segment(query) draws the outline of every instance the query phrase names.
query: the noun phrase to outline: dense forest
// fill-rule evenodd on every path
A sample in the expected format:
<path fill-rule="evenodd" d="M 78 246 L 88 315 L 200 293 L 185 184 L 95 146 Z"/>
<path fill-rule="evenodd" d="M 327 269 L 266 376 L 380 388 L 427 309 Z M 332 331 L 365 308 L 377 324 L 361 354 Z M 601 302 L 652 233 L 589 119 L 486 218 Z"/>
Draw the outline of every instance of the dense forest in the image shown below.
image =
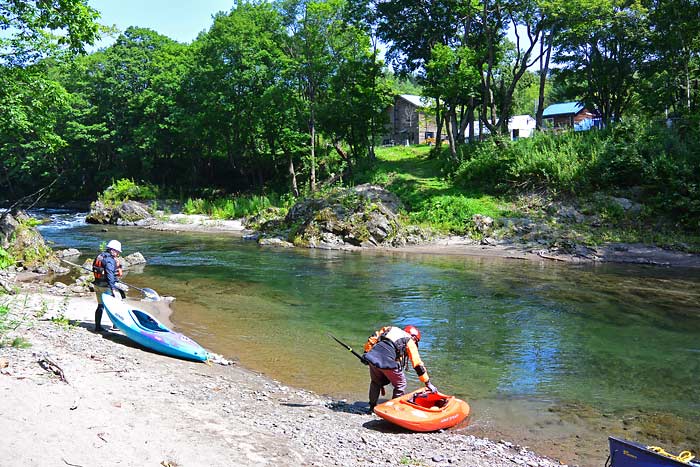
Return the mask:
<path fill-rule="evenodd" d="M 43 189 L 54 199 L 91 199 L 116 180 L 128 178 L 175 198 L 251 193 L 299 194 L 313 191 L 330 179 L 352 183 L 353 170 L 372 166 L 394 94 L 408 88 L 431 99 L 439 133 L 447 135 L 446 144 L 433 148 L 432 157 L 441 160 L 443 173 L 458 186 L 506 191 L 514 187 L 547 188 L 571 193 L 638 186 L 671 210 L 684 227 L 700 229 L 700 120 L 697 115 L 700 92 L 700 3 L 692 0 L 520 0 L 501 0 L 408 2 L 401 0 L 242 1 L 214 17 L 210 28 L 189 44 L 179 43 L 152 30 L 132 27 L 121 33 L 100 25 L 99 12 L 89 7 L 86 0 L 34 1 L 1 0 L 0 9 L 0 199 L 10 203 Z M 543 107 L 562 100 L 576 100 L 599 112 L 606 129 L 586 135 L 541 135 L 527 142 L 504 139 L 510 115 L 532 113 L 541 129 Z M 117 37 L 111 46 L 86 54 L 86 47 L 109 33 Z M 470 123 L 477 120 L 492 134 L 488 141 L 475 142 Z"/>

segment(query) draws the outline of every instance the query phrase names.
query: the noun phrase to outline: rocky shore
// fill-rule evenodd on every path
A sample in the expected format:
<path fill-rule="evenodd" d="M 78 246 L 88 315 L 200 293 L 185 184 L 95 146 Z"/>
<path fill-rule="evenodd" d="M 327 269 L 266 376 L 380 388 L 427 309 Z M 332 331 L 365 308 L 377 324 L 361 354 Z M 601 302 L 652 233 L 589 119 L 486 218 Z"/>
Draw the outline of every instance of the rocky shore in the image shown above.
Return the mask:
<path fill-rule="evenodd" d="M 5 442 L 0 444 L 0 458 L 5 466 L 162 466 L 166 467 L 213 466 L 342 466 L 351 467 L 385 465 L 498 467 L 503 466 L 549 467 L 561 464 L 506 441 L 485 439 L 472 436 L 467 423 L 441 433 L 409 433 L 365 412 L 367 406 L 327 398 L 299 388 L 293 388 L 236 365 L 192 363 L 152 353 L 130 342 L 119 330 L 103 334 L 92 333 L 94 297 L 51 294 L 48 285 L 17 283 L 18 294 L 0 296 L 0 306 L 10 310 L 3 320 L 15 326 L 5 337 L 32 345 L 27 348 L 0 346 L 0 416 L 3 420 Z"/>
<path fill-rule="evenodd" d="M 580 248 L 575 251 L 568 251 L 509 240 L 477 240 L 464 236 L 444 236 L 417 244 L 398 246 L 365 247 L 335 244 L 317 244 L 313 248 L 353 250 L 370 249 L 401 253 L 482 256 L 506 258 L 521 260 L 548 261 L 581 264 L 617 263 L 622 264 L 636 264 L 665 267 L 700 268 L 700 254 L 689 253 L 645 244 L 611 242 L 595 247 Z M 225 232 L 245 236 L 263 246 L 282 247 L 294 247 L 294 245 L 278 237 L 265 237 L 254 231 L 247 229 L 241 220 L 215 220 L 199 215 L 175 214 L 147 224 L 142 227 L 152 230 L 178 232 L 205 232 L 218 233 Z"/>

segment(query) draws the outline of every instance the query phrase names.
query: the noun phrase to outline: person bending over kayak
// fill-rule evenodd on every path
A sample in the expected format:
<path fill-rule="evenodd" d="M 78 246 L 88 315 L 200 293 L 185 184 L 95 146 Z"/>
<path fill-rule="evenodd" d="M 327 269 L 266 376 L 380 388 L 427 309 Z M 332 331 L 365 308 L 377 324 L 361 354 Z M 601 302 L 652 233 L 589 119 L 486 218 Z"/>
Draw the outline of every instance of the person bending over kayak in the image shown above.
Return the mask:
<path fill-rule="evenodd" d="M 118 298 L 124 298 L 128 287 L 119 281 L 123 274 L 122 266 L 118 258 L 122 251 L 122 247 L 120 242 L 116 240 L 110 240 L 107 244 L 105 251 L 100 253 L 93 262 L 92 269 L 95 278 L 94 287 L 98 303 L 95 313 L 95 332 L 103 332 L 104 330 L 101 325 L 101 320 L 104 307 L 102 300 L 102 293 L 107 292 Z"/>
<path fill-rule="evenodd" d="M 432 392 L 437 392 L 437 388 L 430 382 L 428 373 L 420 357 L 418 350 L 418 343 L 421 338 L 420 332 L 416 327 L 408 325 L 403 330 L 394 326 L 386 326 L 375 332 L 368 340 L 365 346 L 362 360 L 369 365 L 370 378 L 369 395 L 369 413 L 372 413 L 377 403 L 380 393 L 386 384 L 393 384 L 393 399 L 405 394 L 406 384 L 406 377 L 404 372 L 409 360 L 421 382 Z"/>

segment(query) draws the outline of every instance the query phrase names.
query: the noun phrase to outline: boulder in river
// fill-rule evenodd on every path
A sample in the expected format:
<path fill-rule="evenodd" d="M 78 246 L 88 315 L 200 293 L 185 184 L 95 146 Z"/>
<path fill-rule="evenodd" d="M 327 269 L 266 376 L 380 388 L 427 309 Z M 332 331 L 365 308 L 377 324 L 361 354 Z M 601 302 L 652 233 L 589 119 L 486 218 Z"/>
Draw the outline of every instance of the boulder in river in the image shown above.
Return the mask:
<path fill-rule="evenodd" d="M 98 200 L 91 204 L 91 210 L 85 219 L 87 223 L 96 224 L 135 225 L 143 225 L 154 220 L 146 205 L 137 201 L 126 201 L 112 205 L 104 203 Z"/>
<path fill-rule="evenodd" d="M 316 247 L 346 245 L 367 247 L 391 243 L 401 231 L 398 213 L 403 206 L 397 196 L 376 185 L 362 185 L 352 188 L 339 188 L 318 197 L 308 198 L 300 201 L 291 208 L 284 219 L 284 223 L 289 229 L 289 239 L 297 245 Z"/>

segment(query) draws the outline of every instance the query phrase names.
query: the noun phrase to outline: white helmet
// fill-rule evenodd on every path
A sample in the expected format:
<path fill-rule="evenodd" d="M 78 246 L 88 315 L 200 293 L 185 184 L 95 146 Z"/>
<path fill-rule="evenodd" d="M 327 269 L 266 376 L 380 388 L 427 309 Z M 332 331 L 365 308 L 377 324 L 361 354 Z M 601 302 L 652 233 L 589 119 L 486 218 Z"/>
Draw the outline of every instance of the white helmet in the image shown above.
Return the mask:
<path fill-rule="evenodd" d="M 111 240 L 107 243 L 106 248 L 115 250 L 120 253 L 122 252 L 122 248 L 121 243 L 117 240 Z"/>

